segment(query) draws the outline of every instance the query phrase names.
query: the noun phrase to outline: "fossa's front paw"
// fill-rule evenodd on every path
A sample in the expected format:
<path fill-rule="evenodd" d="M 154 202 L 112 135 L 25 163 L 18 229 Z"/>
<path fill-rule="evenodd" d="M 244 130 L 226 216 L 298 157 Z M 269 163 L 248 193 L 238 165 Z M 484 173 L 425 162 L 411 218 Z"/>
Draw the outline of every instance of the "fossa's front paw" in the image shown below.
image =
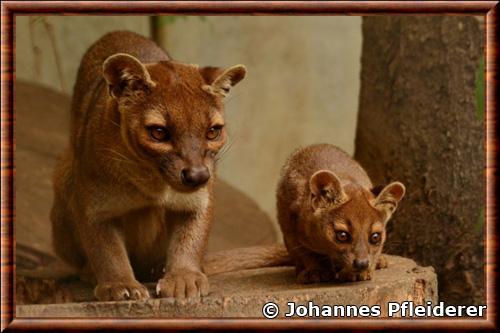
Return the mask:
<path fill-rule="evenodd" d="M 136 300 L 145 299 L 149 298 L 149 293 L 146 287 L 136 281 L 131 281 L 129 282 L 115 282 L 101 283 L 97 285 L 94 291 L 96 298 L 100 301 L 113 301 L 132 300 Z"/>
<path fill-rule="evenodd" d="M 177 270 L 175 271 L 167 272 L 165 276 L 157 282 L 156 292 L 159 297 L 174 297 L 177 299 L 182 300 L 186 298 L 193 298 L 207 295 L 209 290 L 208 280 L 205 274 L 199 271 L 181 270 Z"/>
<path fill-rule="evenodd" d="M 360 272 L 354 272 L 342 270 L 338 273 L 337 279 L 341 282 L 351 282 L 362 281 L 371 280 L 371 274 L 372 274 L 371 270 L 367 270 Z"/>
<path fill-rule="evenodd" d="M 333 271 L 325 269 L 317 268 L 312 269 L 305 269 L 299 272 L 297 276 L 297 282 L 303 284 L 317 283 L 330 281 L 334 279 L 335 275 Z"/>

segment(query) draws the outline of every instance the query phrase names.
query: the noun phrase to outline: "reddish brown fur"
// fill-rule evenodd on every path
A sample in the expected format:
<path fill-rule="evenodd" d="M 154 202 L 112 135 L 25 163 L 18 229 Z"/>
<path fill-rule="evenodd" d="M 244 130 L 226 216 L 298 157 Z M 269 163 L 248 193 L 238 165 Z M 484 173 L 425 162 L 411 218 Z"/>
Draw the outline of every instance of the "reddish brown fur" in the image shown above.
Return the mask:
<path fill-rule="evenodd" d="M 377 197 L 372 191 L 372 183 L 363 168 L 344 152 L 332 145 L 321 144 L 306 147 L 295 152 L 284 166 L 277 193 L 278 218 L 287 248 L 295 264 L 298 281 L 304 283 L 325 281 L 336 279 L 353 281 L 369 279 L 376 265 L 385 266 L 380 256 L 385 238 L 385 225 L 396 208 L 398 202 L 404 194 L 404 186 L 400 183 L 391 183 Z M 350 241 L 342 243 L 337 238 L 342 231 L 350 235 Z M 380 241 L 375 244 L 368 242 L 373 233 L 380 233 Z M 362 262 L 369 266 L 360 268 Z"/>
<path fill-rule="evenodd" d="M 286 248 L 280 244 L 273 245 L 257 246 L 220 251 L 212 254 L 207 255 L 203 263 L 204 272 L 208 275 L 212 275 L 234 271 L 249 269 L 269 267 L 284 266 L 292 264 L 292 262 Z"/>
<path fill-rule="evenodd" d="M 166 53 L 149 40 L 129 32 L 114 32 L 103 37 L 88 50 L 82 61 L 75 87 L 72 108 L 71 145 L 57 165 L 54 181 L 55 197 L 51 215 L 55 250 L 60 257 L 81 271 L 81 276 L 96 282 L 95 296 L 101 300 L 141 299 L 149 296 L 146 288 L 139 281 L 150 281 L 158 279 L 157 291 L 160 296 L 190 297 L 207 294 L 208 282 L 201 265 L 212 218 L 212 192 L 217 154 L 226 141 L 223 112 L 223 99 L 230 87 L 239 82 L 245 76 L 245 68 L 240 65 L 224 71 L 217 68 L 203 68 L 171 61 Z M 188 184 L 181 170 L 203 170 L 203 180 L 196 174 L 195 182 Z M 152 132 L 169 134 L 160 140 L 155 139 Z M 208 139 L 210 131 L 218 136 Z"/>

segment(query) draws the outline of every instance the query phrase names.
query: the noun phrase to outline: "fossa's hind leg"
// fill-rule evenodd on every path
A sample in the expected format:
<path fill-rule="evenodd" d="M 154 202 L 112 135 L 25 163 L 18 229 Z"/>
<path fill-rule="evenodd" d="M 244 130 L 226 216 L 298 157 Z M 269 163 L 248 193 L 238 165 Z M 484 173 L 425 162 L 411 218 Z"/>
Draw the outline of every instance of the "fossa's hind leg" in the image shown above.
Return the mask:
<path fill-rule="evenodd" d="M 70 212 L 65 208 L 67 204 L 64 200 L 62 200 L 56 195 L 52 209 L 50 218 L 52 223 L 52 237 L 53 247 L 57 255 L 70 265 L 77 269 L 81 269 L 85 263 L 85 258 L 82 249 L 75 236 L 74 222 L 70 219 L 72 218 Z"/>

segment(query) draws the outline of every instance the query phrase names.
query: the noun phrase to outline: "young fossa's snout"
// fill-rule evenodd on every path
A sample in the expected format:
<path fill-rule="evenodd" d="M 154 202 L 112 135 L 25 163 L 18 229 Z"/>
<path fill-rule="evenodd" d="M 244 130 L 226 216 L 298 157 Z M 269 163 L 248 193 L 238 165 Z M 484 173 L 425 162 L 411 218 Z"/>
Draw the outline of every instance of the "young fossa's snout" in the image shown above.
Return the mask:
<path fill-rule="evenodd" d="M 347 281 L 369 280 L 374 269 L 387 266 L 381 254 L 386 237 L 385 226 L 405 193 L 404 185 L 396 181 L 382 188 L 374 188 L 368 176 L 361 166 L 347 154 L 335 146 L 326 144 L 318 144 L 301 149 L 292 154 L 283 169 L 277 193 L 278 218 L 283 234 L 287 249 L 296 268 L 298 282 L 309 283 L 334 280 Z"/>
<path fill-rule="evenodd" d="M 217 157 L 227 138 L 223 106 L 224 99 L 233 87 L 245 77 L 246 69 L 242 64 L 228 68 L 202 67 L 172 61 L 167 54 L 150 40 L 129 32 L 114 32 L 104 36 L 87 51 L 81 63 L 73 96 L 70 146 L 57 164 L 54 180 L 55 198 L 51 214 L 54 246 L 58 255 L 79 270 L 82 277 L 96 283 L 95 296 L 100 300 L 143 299 L 149 297 L 147 289 L 138 281 L 157 281 L 158 296 L 182 298 L 207 295 L 208 283 L 201 264 L 212 219 L 213 187 Z"/>

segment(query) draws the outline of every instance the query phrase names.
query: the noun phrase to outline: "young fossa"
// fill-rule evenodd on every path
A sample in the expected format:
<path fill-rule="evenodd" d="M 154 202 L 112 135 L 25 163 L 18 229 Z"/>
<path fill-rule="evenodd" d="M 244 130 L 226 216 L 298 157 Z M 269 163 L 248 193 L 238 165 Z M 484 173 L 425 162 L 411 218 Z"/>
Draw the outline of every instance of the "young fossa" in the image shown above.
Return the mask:
<path fill-rule="evenodd" d="M 277 192 L 278 220 L 282 230 L 286 247 L 296 268 L 297 281 L 301 283 L 313 283 L 332 280 L 347 281 L 361 281 L 370 279 L 374 269 L 387 266 L 385 259 L 381 254 L 386 237 L 385 227 L 405 193 L 405 186 L 398 182 L 393 182 L 386 186 L 374 188 L 364 169 L 346 153 L 333 145 L 319 144 L 306 147 L 293 153 L 283 168 Z"/>
<path fill-rule="evenodd" d="M 71 111 L 70 146 L 57 164 L 54 179 L 55 197 L 51 213 L 54 246 L 57 254 L 79 271 L 82 278 L 95 282 L 95 295 L 98 300 L 144 299 L 149 297 L 148 291 L 140 282 L 157 281 L 156 293 L 162 297 L 190 298 L 208 294 L 207 276 L 202 272 L 202 261 L 212 218 L 213 186 L 218 153 L 226 141 L 223 102 L 230 89 L 245 77 L 246 69 L 241 64 L 227 69 L 204 67 L 172 61 L 167 54 L 150 40 L 130 32 L 113 32 L 102 37 L 85 54 L 80 66 L 74 92 Z"/>

